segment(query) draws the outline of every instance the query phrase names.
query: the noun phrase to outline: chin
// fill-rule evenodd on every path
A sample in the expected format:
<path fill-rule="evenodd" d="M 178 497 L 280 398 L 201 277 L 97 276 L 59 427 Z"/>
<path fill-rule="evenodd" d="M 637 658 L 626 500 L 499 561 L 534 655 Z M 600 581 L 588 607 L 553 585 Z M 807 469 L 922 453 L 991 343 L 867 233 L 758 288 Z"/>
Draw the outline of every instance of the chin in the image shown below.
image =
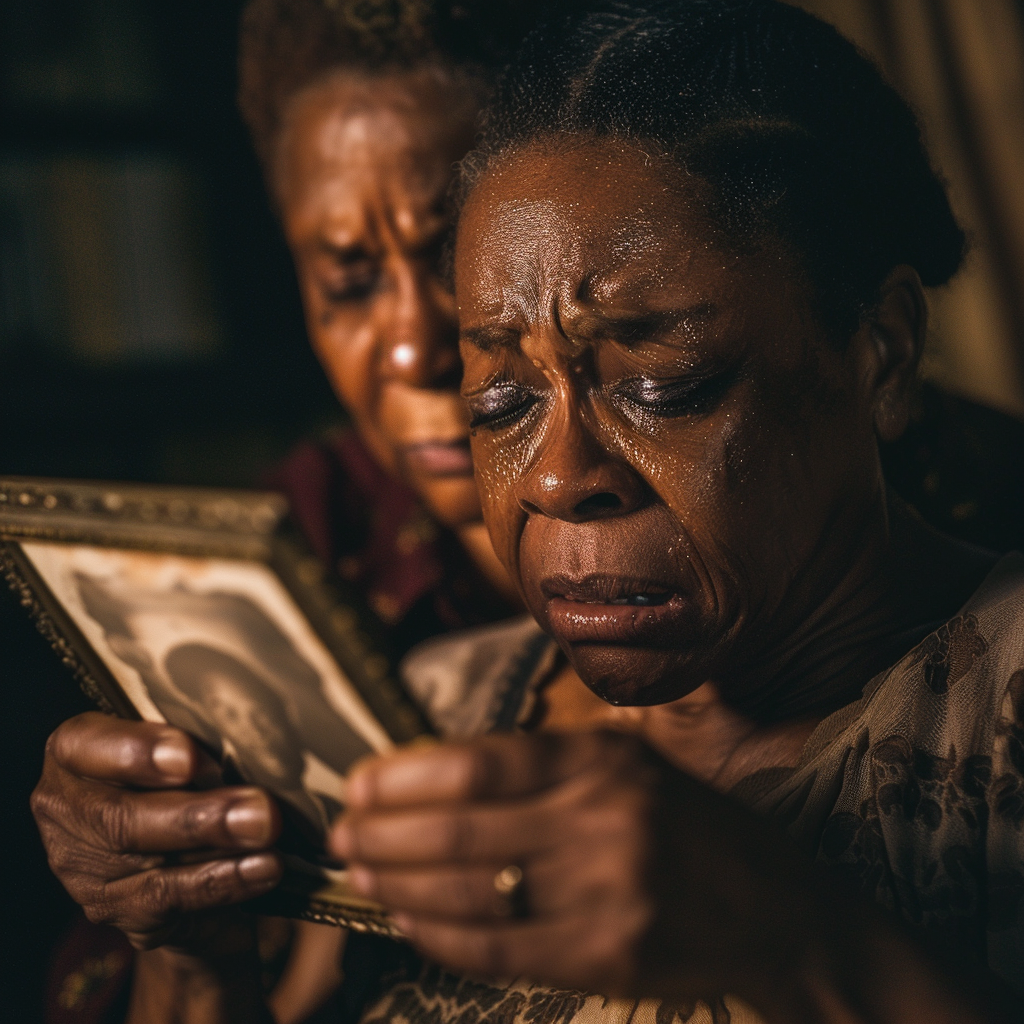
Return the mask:
<path fill-rule="evenodd" d="M 707 681 L 708 674 L 702 665 L 695 664 L 693 657 L 676 651 L 615 646 L 577 644 L 566 648 L 567 657 L 582 680 L 594 694 L 613 706 L 651 706 L 669 703 L 687 695 Z"/>

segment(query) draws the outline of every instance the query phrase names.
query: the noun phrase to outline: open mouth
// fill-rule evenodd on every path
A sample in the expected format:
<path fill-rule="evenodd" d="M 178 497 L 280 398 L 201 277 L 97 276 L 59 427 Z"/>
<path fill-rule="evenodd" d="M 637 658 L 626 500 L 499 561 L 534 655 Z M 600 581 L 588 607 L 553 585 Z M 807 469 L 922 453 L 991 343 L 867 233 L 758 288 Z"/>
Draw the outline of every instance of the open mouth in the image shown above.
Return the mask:
<path fill-rule="evenodd" d="M 545 597 L 548 625 L 558 638 L 570 643 L 659 644 L 675 639 L 690 613 L 689 604 L 678 591 L 660 582 L 615 576 L 593 575 L 579 580 L 557 577 L 545 579 L 540 586 Z"/>
<path fill-rule="evenodd" d="M 413 473 L 432 476 L 453 476 L 472 475 L 473 467 L 468 438 L 452 441 L 428 441 L 407 445 L 403 452 L 406 464 Z"/>

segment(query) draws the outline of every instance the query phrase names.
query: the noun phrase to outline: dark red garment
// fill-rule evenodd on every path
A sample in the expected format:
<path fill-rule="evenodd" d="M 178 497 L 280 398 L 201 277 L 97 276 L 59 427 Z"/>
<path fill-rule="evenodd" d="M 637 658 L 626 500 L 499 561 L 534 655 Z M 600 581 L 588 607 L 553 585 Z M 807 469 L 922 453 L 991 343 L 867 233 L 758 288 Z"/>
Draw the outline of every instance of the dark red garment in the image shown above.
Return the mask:
<path fill-rule="evenodd" d="M 452 532 L 440 526 L 426 513 L 414 492 L 381 470 L 354 432 L 338 430 L 319 441 L 302 442 L 264 481 L 265 486 L 283 493 L 290 503 L 294 520 L 319 558 L 359 588 L 386 626 L 393 649 L 400 654 L 426 638 L 457 628 L 498 620 L 515 613 L 478 572 Z M 79 920 L 58 945 L 49 978 L 45 1024 L 113 1024 L 124 1017 L 133 950 L 121 932 Z"/>
<path fill-rule="evenodd" d="M 454 534 L 438 524 L 424 509 L 415 492 L 380 469 L 355 432 L 338 430 L 318 442 L 303 442 L 264 482 L 288 497 L 295 520 L 317 555 L 348 581 L 357 585 L 381 620 L 389 627 L 390 639 L 397 650 L 403 653 L 422 640 L 456 628 L 499 620 L 516 612 L 496 594 L 465 553 Z"/>
<path fill-rule="evenodd" d="M 94 925 L 83 918 L 77 922 L 65 936 L 57 950 L 49 971 L 45 1011 L 46 1024 L 82 1024 L 123 1017 L 126 1008 L 126 988 L 133 960 L 133 950 L 122 932 L 112 927 Z"/>

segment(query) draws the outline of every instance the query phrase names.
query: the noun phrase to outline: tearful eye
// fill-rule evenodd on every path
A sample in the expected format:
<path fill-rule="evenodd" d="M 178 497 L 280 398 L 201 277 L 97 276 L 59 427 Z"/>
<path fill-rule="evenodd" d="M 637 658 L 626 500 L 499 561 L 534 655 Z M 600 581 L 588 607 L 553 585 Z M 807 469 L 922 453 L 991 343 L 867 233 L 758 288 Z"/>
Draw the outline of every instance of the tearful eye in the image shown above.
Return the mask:
<path fill-rule="evenodd" d="M 515 383 L 506 381 L 495 383 L 483 391 L 469 397 L 467 402 L 471 416 L 470 428 L 474 429 L 480 427 L 495 429 L 508 425 L 525 415 L 538 400 L 538 396 L 530 390 Z"/>
<path fill-rule="evenodd" d="M 633 378 L 620 383 L 613 389 L 613 398 L 619 403 L 626 404 L 649 414 L 666 418 L 690 415 L 706 415 L 716 407 L 735 380 L 735 372 L 730 371 L 709 376 L 682 378 L 671 381 L 659 381 L 644 377 Z"/>

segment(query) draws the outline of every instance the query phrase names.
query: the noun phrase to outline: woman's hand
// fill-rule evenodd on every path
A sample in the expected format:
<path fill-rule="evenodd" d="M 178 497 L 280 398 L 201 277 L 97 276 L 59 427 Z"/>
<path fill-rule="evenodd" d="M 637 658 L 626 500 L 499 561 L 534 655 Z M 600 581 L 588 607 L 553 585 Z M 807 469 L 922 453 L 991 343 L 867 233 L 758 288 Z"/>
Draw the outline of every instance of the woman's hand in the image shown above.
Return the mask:
<path fill-rule="evenodd" d="M 976 984 L 934 964 L 893 919 L 837 892 L 775 826 L 662 761 L 639 741 L 610 733 L 492 736 L 468 743 L 414 748 L 364 762 L 349 776 L 349 809 L 333 828 L 328 845 L 334 854 L 348 862 L 356 889 L 390 907 L 400 927 L 428 955 L 452 970 L 495 977 L 524 976 L 536 982 L 608 995 L 657 998 L 679 1003 L 731 993 L 750 1002 L 771 1022 L 944 1024 L 1018 1019 L 1004 1009 L 994 978 Z"/>
<path fill-rule="evenodd" d="M 411 749 L 363 763 L 349 779 L 349 811 L 332 830 L 329 849 L 351 866 L 353 882 L 361 892 L 388 905 L 400 925 L 424 952 L 452 969 L 494 976 L 523 975 L 559 986 L 611 994 L 698 995 L 755 986 L 806 940 L 798 909 L 807 866 L 779 831 L 665 764 L 640 743 L 618 734 L 492 736 L 472 743 Z M 519 871 L 523 882 L 510 894 L 502 894 Z"/>
<path fill-rule="evenodd" d="M 281 879 L 280 857 L 269 850 L 280 831 L 280 813 L 266 792 L 252 787 L 226 787 L 197 791 L 184 789 L 216 766 L 186 734 L 168 725 L 125 721 L 90 712 L 67 721 L 48 740 L 42 776 L 32 796 L 32 807 L 53 871 L 92 921 L 118 926 L 138 950 L 165 944 L 196 950 L 235 929 L 221 927 L 207 912 L 237 904 L 268 891 Z"/>

